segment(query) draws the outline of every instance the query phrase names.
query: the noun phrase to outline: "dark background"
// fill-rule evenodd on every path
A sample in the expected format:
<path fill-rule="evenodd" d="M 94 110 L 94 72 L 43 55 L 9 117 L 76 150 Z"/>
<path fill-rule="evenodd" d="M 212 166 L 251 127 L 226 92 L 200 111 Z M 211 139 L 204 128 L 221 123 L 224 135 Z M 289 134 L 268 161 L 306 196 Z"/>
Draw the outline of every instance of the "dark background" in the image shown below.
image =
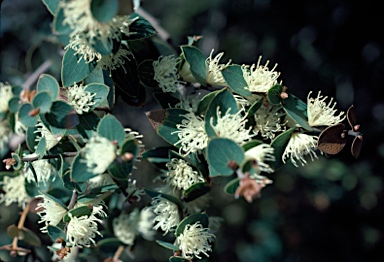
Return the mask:
<path fill-rule="evenodd" d="M 383 142 L 384 102 L 382 95 L 384 72 L 382 23 L 384 11 L 376 1 L 352 1 L 330 0 L 326 1 L 246 0 L 239 1 L 169 0 L 161 1 L 147 0 L 142 2 L 142 7 L 157 19 L 162 27 L 170 33 L 174 45 L 187 44 L 186 36 L 203 35 L 197 46 L 208 56 L 213 48 L 216 53 L 225 51 L 222 63 L 232 58 L 232 63 L 245 64 L 257 63 L 258 57 L 263 55 L 262 64 L 270 59 L 270 68 L 278 62 L 277 71 L 281 71 L 281 79 L 291 92 L 305 101 L 309 91 L 321 91 L 325 95 L 335 98 L 340 109 L 345 111 L 353 104 L 364 135 L 364 143 L 360 157 L 356 160 L 350 155 L 349 144 L 338 156 L 323 156 L 304 167 L 295 168 L 290 163 L 269 177 L 275 182 L 263 190 L 262 197 L 250 205 L 242 199 L 236 200 L 222 192 L 225 180 L 214 180 L 217 186 L 212 193 L 212 204 L 207 214 L 221 216 L 226 219 L 217 236 L 211 261 L 384 261 L 384 225 L 383 166 L 384 146 Z M 49 24 L 52 18 L 40 1 L 4 0 L 1 10 L 1 66 L 0 81 L 21 84 L 41 64 L 47 59 L 52 59 L 54 65 L 46 72 L 60 79 L 60 50 L 50 33 Z M 142 109 L 128 107 L 119 101 L 114 112 L 124 124 L 145 134 L 143 141 L 148 148 L 164 144 L 154 132 L 145 117 Z M 138 261 L 166 261 L 171 254 L 160 247 L 140 240 L 135 252 Z M 149 181 L 155 177 L 154 170 L 148 167 L 139 171 Z M 147 166 L 144 161 L 140 165 Z"/>

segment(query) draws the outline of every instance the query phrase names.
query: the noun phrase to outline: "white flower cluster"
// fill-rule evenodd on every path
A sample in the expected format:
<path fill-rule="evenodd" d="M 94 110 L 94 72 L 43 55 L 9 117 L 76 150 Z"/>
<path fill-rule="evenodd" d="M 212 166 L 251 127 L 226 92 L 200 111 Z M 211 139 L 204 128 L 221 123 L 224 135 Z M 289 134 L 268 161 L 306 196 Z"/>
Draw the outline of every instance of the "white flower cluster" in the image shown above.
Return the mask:
<path fill-rule="evenodd" d="M 166 165 L 169 171 L 166 173 L 167 177 L 166 177 L 165 181 L 172 186 L 180 190 L 184 190 L 196 183 L 205 181 L 203 177 L 196 171 L 192 169 L 192 168 L 186 161 L 182 159 L 172 158 Z"/>
<path fill-rule="evenodd" d="M 6 193 L 1 193 L 0 196 L 0 203 L 5 203 L 5 206 L 9 206 L 13 203 L 17 203 L 19 207 L 20 206 L 21 206 L 30 200 L 31 198 L 28 194 L 25 187 L 25 179 L 23 175 L 18 175 L 13 177 L 9 176 L 4 176 L 3 181 L 0 182 L 0 185 L 2 185 L 2 190 Z"/>
<path fill-rule="evenodd" d="M 67 209 L 63 207 L 50 198 L 45 195 L 39 195 L 35 197 L 38 198 L 42 198 L 43 201 L 38 203 L 36 208 L 37 212 L 41 219 L 40 219 L 39 223 L 44 223 L 44 225 L 40 230 L 45 233 L 47 233 L 47 228 L 50 224 L 51 225 L 55 226 L 61 222 L 62 220 L 67 211 Z"/>
<path fill-rule="evenodd" d="M 166 234 L 171 231 L 173 231 L 180 221 L 178 206 L 174 203 L 158 195 L 153 198 L 150 207 L 152 211 L 156 216 L 153 221 L 156 224 L 152 227 L 156 230 L 160 228 Z"/>
<path fill-rule="evenodd" d="M 175 92 L 179 85 L 180 81 L 178 80 L 179 76 L 177 72 L 177 66 L 181 60 L 179 57 L 175 58 L 173 54 L 168 56 L 160 56 L 157 61 L 153 61 L 154 75 L 154 79 L 159 83 L 159 87 L 165 92 Z"/>
<path fill-rule="evenodd" d="M 137 210 L 132 211 L 130 214 L 122 213 L 117 217 L 113 221 L 113 228 L 115 235 L 120 241 L 129 246 L 133 246 L 136 236 L 140 235 L 144 238 L 148 240 L 153 240 L 155 233 L 153 229 L 153 220 L 155 215 L 149 207 L 146 207 L 141 210 L 139 215 Z"/>
<path fill-rule="evenodd" d="M 182 252 L 182 256 L 189 259 L 193 259 L 195 257 L 199 259 L 203 259 L 200 254 L 204 254 L 205 256 L 209 257 L 208 251 L 209 252 L 213 251 L 210 244 L 215 236 L 209 232 L 209 228 L 204 228 L 199 221 L 194 224 L 189 224 L 185 226 L 183 233 L 176 238 L 175 245 L 179 246 L 179 247 Z"/>
<path fill-rule="evenodd" d="M 83 149 L 83 157 L 86 163 L 87 167 L 89 171 L 95 174 L 101 174 L 105 172 L 116 157 L 116 146 L 110 141 L 108 139 L 98 135 L 99 134 L 94 134 L 89 141 Z"/>
<path fill-rule="evenodd" d="M 261 55 L 256 65 L 252 64 L 251 66 L 247 65 L 243 65 L 242 68 L 243 76 L 248 85 L 249 86 L 245 87 L 245 88 L 252 92 L 257 92 L 264 93 L 268 91 L 272 87 L 278 83 L 277 80 L 281 73 L 274 71 L 278 65 L 276 64 L 270 71 L 268 67 L 269 61 L 267 61 L 265 65 L 260 65 L 261 59 Z"/>
<path fill-rule="evenodd" d="M 68 104 L 69 104 L 74 108 L 77 113 L 78 114 L 82 114 L 86 113 L 90 111 L 92 106 L 95 104 L 94 98 L 96 94 L 92 94 L 89 92 L 85 90 L 85 86 L 81 85 L 74 84 L 74 85 L 68 88 L 67 91 Z"/>
<path fill-rule="evenodd" d="M 12 86 L 4 83 L 0 82 L 0 113 L 8 111 L 8 103 L 10 99 L 11 99 L 13 95 L 12 90 Z"/>

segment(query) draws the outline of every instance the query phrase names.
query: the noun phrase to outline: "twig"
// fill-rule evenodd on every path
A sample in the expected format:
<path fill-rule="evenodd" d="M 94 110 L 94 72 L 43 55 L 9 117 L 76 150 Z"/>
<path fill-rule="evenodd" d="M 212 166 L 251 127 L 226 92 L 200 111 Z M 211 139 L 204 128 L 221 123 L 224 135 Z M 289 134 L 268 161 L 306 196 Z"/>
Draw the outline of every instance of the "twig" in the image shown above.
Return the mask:
<path fill-rule="evenodd" d="M 119 258 L 123 251 L 124 251 L 125 247 L 122 245 L 120 245 L 115 253 L 113 257 L 113 260 L 111 261 L 115 262 L 119 261 Z"/>
<path fill-rule="evenodd" d="M 49 60 L 47 60 L 37 68 L 27 79 L 22 85 L 22 86 L 24 90 L 29 89 L 32 85 L 32 84 L 36 82 L 39 76 L 49 68 L 52 64 L 53 63 Z"/>
<path fill-rule="evenodd" d="M 39 155 L 35 155 L 37 156 L 29 157 L 24 157 L 20 159 L 23 162 L 31 162 L 35 161 L 39 159 Z M 61 154 L 64 157 L 73 157 L 77 155 L 79 153 L 77 152 L 66 152 Z M 52 159 L 61 157 L 58 155 L 60 154 L 53 154 L 51 155 L 46 155 L 41 158 L 43 159 Z"/>
<path fill-rule="evenodd" d="M 73 209 L 76 203 L 78 198 L 78 194 L 76 190 L 73 190 L 72 196 L 70 202 L 67 207 L 68 211 L 69 210 Z"/>

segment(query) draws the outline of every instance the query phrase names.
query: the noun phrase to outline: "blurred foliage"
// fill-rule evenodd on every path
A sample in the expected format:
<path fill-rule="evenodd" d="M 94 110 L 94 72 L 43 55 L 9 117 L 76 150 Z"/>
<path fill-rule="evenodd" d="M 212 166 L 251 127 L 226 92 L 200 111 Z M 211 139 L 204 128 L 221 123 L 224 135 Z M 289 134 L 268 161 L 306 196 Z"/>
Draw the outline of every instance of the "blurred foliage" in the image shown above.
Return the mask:
<path fill-rule="evenodd" d="M 263 54 L 263 63 L 269 59 L 272 65 L 277 64 L 284 84 L 304 101 L 309 90 L 321 91 L 326 95 L 334 97 L 340 108 L 345 110 L 353 103 L 365 138 L 360 159 L 354 159 L 350 154 L 348 145 L 338 156 L 320 156 L 318 160 L 304 167 L 296 168 L 291 165 L 286 165 L 271 177 L 275 183 L 265 189 L 261 198 L 249 204 L 242 199 L 236 200 L 222 191 L 223 182 L 213 179 L 214 189 L 211 213 L 224 217 L 225 221 L 217 236 L 212 261 L 383 261 L 384 255 L 381 249 L 384 243 L 384 201 L 383 180 L 384 170 L 382 166 L 384 155 L 384 101 L 378 93 L 384 80 L 383 37 L 379 27 L 384 10 L 373 0 L 363 2 L 342 0 L 313 1 L 305 0 L 298 1 L 270 0 L 206 1 L 146 0 L 140 5 L 157 19 L 159 23 L 171 36 L 170 41 L 177 45 L 186 43 L 189 35 L 203 35 L 197 46 L 208 56 L 212 48 L 217 52 L 225 51 L 224 60 L 232 59 L 235 64 L 254 63 Z M 46 60 L 53 62 L 46 73 L 59 79 L 60 73 L 62 50 L 57 39 L 51 35 L 50 23 L 53 19 L 40 0 L 6 0 L 1 2 L 1 33 L 0 81 L 21 84 Z M 142 108 L 131 108 L 119 102 L 113 111 L 123 124 L 127 123 L 144 135 L 143 143 L 149 148 L 165 144 L 156 134 L 143 113 L 153 108 L 154 104 L 147 100 L 147 105 Z M 165 261 L 169 255 L 167 251 L 155 244 L 140 240 L 134 252 L 137 261 Z M 8 225 L 13 223 L 18 209 L 0 206 L 0 245 L 10 241 L 3 233 Z M 150 183 L 155 177 L 155 171 L 144 161 L 139 164 L 140 176 L 146 179 L 143 183 Z M 29 224 L 37 223 L 37 217 L 32 215 L 28 219 Z M 0 260 L 11 261 L 0 252 Z M 131 261 L 131 257 L 123 256 L 123 261 Z M 50 257 L 46 252 L 38 256 Z"/>

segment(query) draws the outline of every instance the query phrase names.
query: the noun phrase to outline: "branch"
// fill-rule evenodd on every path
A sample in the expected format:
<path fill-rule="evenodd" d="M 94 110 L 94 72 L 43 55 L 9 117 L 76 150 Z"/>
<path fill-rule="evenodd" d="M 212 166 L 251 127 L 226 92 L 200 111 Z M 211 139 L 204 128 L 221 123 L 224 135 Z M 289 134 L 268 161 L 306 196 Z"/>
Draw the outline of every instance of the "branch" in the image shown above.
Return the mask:
<path fill-rule="evenodd" d="M 22 86 L 24 90 L 29 89 L 32 84 L 36 82 L 39 76 L 47 70 L 52 64 L 53 63 L 49 60 L 47 60 L 36 69 L 28 78 L 22 85 Z"/>

